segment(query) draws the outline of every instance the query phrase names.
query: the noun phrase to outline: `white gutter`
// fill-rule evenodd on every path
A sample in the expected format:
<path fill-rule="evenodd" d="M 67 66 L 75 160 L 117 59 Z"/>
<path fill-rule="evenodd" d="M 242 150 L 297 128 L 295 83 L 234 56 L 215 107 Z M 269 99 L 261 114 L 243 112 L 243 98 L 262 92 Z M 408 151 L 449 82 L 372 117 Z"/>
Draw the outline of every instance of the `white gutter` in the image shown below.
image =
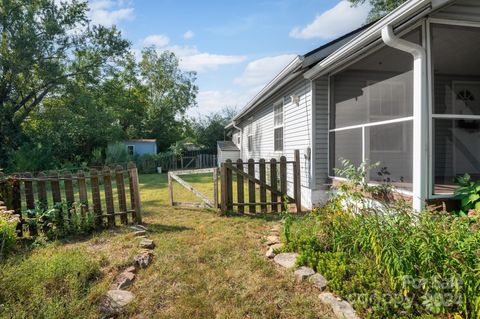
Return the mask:
<path fill-rule="evenodd" d="M 411 54 L 414 60 L 413 69 L 413 208 L 418 211 L 424 209 L 428 188 L 428 170 L 427 166 L 428 156 L 428 127 L 429 121 L 427 91 L 428 83 L 427 74 L 427 57 L 426 50 L 420 45 L 405 40 L 398 37 L 394 34 L 392 25 L 388 25 L 383 28 L 381 33 L 383 42 L 388 46 Z"/>
<path fill-rule="evenodd" d="M 273 93 L 271 90 L 277 86 L 285 80 L 291 73 L 293 71 L 299 66 L 300 66 L 303 61 L 303 57 L 296 56 L 285 68 L 258 93 L 250 100 L 247 104 L 232 120 L 233 121 L 237 120 L 246 113 L 253 109 L 255 106 Z"/>
<path fill-rule="evenodd" d="M 429 6 L 433 0 L 411 0 L 402 5 L 383 18 L 339 49 L 332 54 L 327 58 L 320 62 L 304 74 L 305 78 L 310 79 L 314 79 L 322 75 L 321 72 L 327 68 L 331 67 L 336 63 L 356 53 L 359 49 L 372 42 L 380 38 L 382 29 L 386 26 L 395 26 Z"/>

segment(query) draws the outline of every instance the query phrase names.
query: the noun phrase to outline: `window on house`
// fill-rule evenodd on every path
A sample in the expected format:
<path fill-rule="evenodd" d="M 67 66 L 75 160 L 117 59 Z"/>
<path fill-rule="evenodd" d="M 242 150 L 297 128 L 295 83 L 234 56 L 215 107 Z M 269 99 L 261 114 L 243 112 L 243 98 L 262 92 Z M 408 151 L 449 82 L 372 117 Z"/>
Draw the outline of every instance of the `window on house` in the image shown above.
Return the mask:
<path fill-rule="evenodd" d="M 239 134 L 237 137 L 237 145 L 240 145 L 241 141 L 240 136 Z"/>
<path fill-rule="evenodd" d="M 128 145 L 127 147 L 127 151 L 128 155 L 134 155 L 135 151 L 135 146 L 133 145 Z"/>
<path fill-rule="evenodd" d="M 283 151 L 283 117 L 284 119 L 283 110 L 283 100 L 278 102 L 273 105 L 274 121 L 274 150 L 277 151 Z"/>
<path fill-rule="evenodd" d="M 253 150 L 253 119 L 249 119 L 249 121 L 247 127 L 247 147 L 249 152 L 252 152 Z"/>

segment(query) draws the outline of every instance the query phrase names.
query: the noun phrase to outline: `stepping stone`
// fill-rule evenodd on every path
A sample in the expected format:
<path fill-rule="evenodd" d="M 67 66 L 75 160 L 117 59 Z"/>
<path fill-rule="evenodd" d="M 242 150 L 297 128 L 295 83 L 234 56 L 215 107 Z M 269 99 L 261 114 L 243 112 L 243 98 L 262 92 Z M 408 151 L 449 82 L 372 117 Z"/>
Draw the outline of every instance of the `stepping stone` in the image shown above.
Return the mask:
<path fill-rule="evenodd" d="M 267 237 L 267 242 L 265 243 L 269 246 L 280 243 L 280 238 L 278 236 L 272 235 Z"/>
<path fill-rule="evenodd" d="M 317 288 L 321 290 L 323 290 L 326 288 L 327 284 L 327 280 L 321 274 L 317 273 L 316 273 L 309 278 L 309 282 L 311 283 Z"/>
<path fill-rule="evenodd" d="M 154 249 L 155 245 L 153 241 L 154 240 L 147 239 L 143 239 L 140 243 L 140 248 L 153 249 Z"/>
<path fill-rule="evenodd" d="M 296 263 L 296 258 L 297 260 L 298 254 L 296 253 L 283 253 L 279 254 L 274 257 L 274 261 L 281 266 L 288 269 L 294 268 Z"/>
<path fill-rule="evenodd" d="M 145 252 L 141 254 L 134 257 L 134 264 L 135 268 L 147 268 L 151 263 L 153 259 L 153 254 L 152 254 L 149 252 Z"/>
<path fill-rule="evenodd" d="M 320 300 L 331 307 L 333 311 L 337 318 L 348 319 L 359 319 L 355 312 L 353 308 L 348 302 L 336 297 L 332 293 L 324 292 L 319 295 Z"/>
<path fill-rule="evenodd" d="M 146 231 L 144 230 L 138 230 L 134 232 L 134 236 L 144 236 L 146 235 Z"/>
<path fill-rule="evenodd" d="M 312 269 L 308 267 L 303 266 L 299 268 L 294 272 L 294 274 L 295 276 L 297 281 L 302 281 L 306 279 L 315 274 L 315 271 Z"/>
<path fill-rule="evenodd" d="M 125 289 L 129 287 L 133 284 L 135 278 L 135 274 L 134 273 L 125 271 L 126 272 L 121 273 L 115 280 L 117 289 Z"/>
<path fill-rule="evenodd" d="M 101 310 L 104 314 L 108 315 L 112 315 L 119 314 L 125 306 L 129 304 L 134 298 L 134 294 L 128 291 L 116 289 L 107 291 L 106 297 L 103 301 L 101 306 Z"/>
<path fill-rule="evenodd" d="M 266 253 L 266 257 L 269 258 L 274 258 L 276 254 L 275 252 L 276 250 L 280 250 L 283 246 L 283 244 L 281 243 L 278 244 L 270 245 Z"/>
<path fill-rule="evenodd" d="M 125 272 L 136 273 L 136 268 L 134 266 L 130 266 L 123 271 Z"/>

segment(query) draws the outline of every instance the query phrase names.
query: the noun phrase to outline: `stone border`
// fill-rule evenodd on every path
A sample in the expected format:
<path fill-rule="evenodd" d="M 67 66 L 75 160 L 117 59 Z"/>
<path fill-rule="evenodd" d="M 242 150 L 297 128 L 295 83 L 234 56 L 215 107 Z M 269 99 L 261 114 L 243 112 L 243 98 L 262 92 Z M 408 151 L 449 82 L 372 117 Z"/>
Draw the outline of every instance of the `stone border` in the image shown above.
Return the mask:
<path fill-rule="evenodd" d="M 133 232 L 134 236 L 142 239 L 138 245 L 142 249 L 138 255 L 134 256 L 132 265 L 126 268 L 118 275 L 114 279 L 109 290 L 104 297 L 101 303 L 100 309 L 105 319 L 123 312 L 124 307 L 134 301 L 135 295 L 126 289 L 131 287 L 136 278 L 136 274 L 139 269 L 145 269 L 152 263 L 154 254 L 153 250 L 155 247 L 154 241 L 146 238 L 148 230 L 144 225 L 134 225 L 129 227 Z"/>
<path fill-rule="evenodd" d="M 294 275 L 297 282 L 307 281 L 317 288 L 321 291 L 319 298 L 324 304 L 329 305 L 337 318 L 342 319 L 359 319 L 350 303 L 334 295 L 330 292 L 325 291 L 328 282 L 325 277 L 318 273 L 317 273 L 311 268 L 303 266 L 296 268 L 296 261 L 299 255 L 296 253 L 278 253 L 283 247 L 280 238 L 281 225 L 277 224 L 270 230 L 270 234 L 266 238 L 267 251 L 266 251 L 265 255 L 268 259 L 272 259 L 277 264 L 288 270 L 294 270 Z"/>

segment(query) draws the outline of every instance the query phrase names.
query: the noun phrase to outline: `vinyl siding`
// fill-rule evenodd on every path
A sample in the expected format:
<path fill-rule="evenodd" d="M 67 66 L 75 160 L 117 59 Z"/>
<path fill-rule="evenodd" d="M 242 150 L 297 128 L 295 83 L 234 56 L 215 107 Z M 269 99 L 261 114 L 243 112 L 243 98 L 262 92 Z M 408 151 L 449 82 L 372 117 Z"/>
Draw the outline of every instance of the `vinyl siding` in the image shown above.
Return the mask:
<path fill-rule="evenodd" d="M 241 140 L 241 155 L 243 160 L 246 161 L 250 158 L 257 160 L 263 158 L 268 161 L 272 158 L 278 159 L 283 155 L 287 156 L 287 160 L 294 160 L 294 150 L 300 150 L 301 172 L 302 196 L 302 204 L 306 207 L 311 207 L 312 170 L 311 165 L 311 161 L 306 157 L 307 148 L 312 146 L 312 108 L 311 81 L 304 79 L 301 74 L 288 84 L 259 105 L 251 112 L 242 117 L 241 122 L 236 125 L 243 128 L 243 134 Z M 282 99 L 286 99 L 283 108 L 283 151 L 274 151 L 274 125 L 273 104 Z M 288 165 L 287 177 L 288 183 L 288 191 L 291 196 L 293 192 L 293 177 L 291 165 Z M 253 149 L 250 153 L 248 150 L 248 125 L 251 119 L 252 125 Z M 293 95 L 299 96 L 299 104 L 293 103 L 289 97 Z"/>

